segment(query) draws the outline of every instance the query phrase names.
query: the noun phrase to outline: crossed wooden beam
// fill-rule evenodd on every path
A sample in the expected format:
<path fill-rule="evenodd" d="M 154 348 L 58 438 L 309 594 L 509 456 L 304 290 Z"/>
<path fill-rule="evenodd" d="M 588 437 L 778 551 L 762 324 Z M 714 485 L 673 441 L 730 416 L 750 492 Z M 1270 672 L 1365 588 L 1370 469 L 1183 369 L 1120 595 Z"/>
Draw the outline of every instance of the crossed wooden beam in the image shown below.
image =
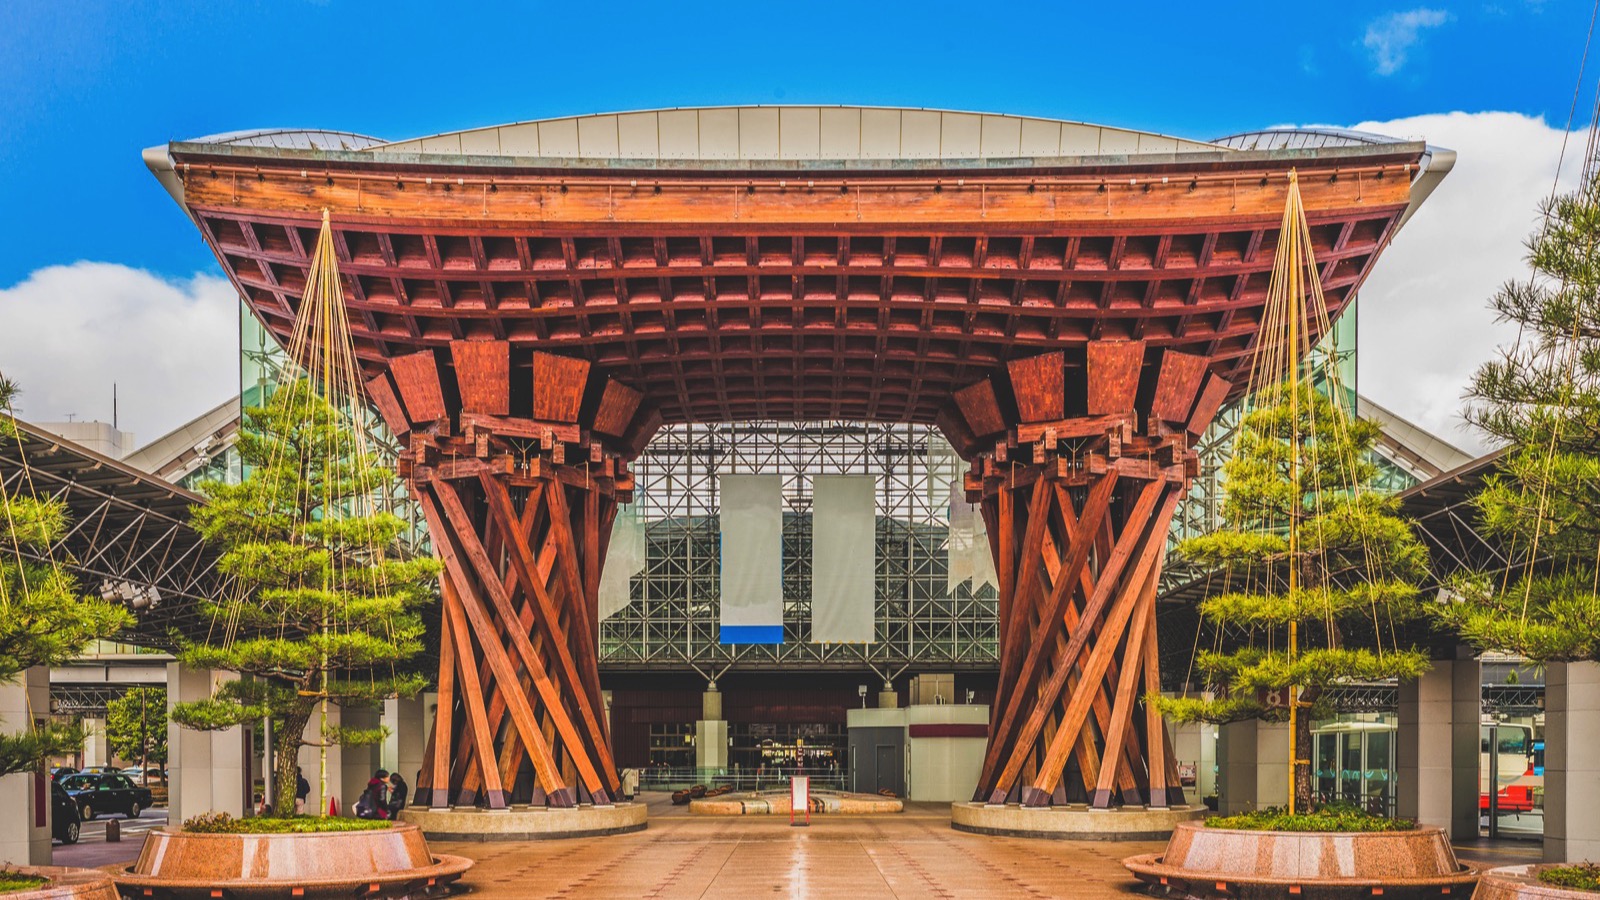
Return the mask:
<path fill-rule="evenodd" d="M 407 442 L 398 467 L 428 526 L 436 555 L 443 561 L 439 699 L 416 800 L 434 807 L 480 804 L 505 809 L 515 796 L 534 805 L 610 804 L 619 787 L 597 667 L 598 591 L 606 547 L 618 504 L 629 499 L 634 484 L 626 465 L 662 422 L 637 391 L 608 378 L 594 385 L 598 400 L 590 399 L 590 363 L 534 351 L 515 368 L 509 341 L 455 341 L 451 345 L 448 369 L 431 349 L 392 360 L 388 371 L 368 382 L 368 393 L 390 428 Z M 511 415 L 514 381 L 531 380 L 531 405 Z"/>
<path fill-rule="evenodd" d="M 987 747 L 975 801 L 1045 806 L 1080 798 L 1101 809 L 1119 802 L 1163 807 L 1183 800 L 1169 734 L 1158 711 L 1143 698 L 1161 690 L 1155 623 L 1155 597 L 1172 515 L 1199 468 L 1191 441 L 1203 432 L 1232 390 L 1232 384 L 1211 373 L 1206 358 L 1170 351 L 1156 353 L 1138 341 L 1090 342 L 1081 365 L 1069 368 L 1062 352 L 1010 362 L 1006 385 L 983 380 L 957 392 L 939 424 L 973 465 L 965 480 L 969 499 L 981 503 L 997 562 L 1000 670 Z"/>
<path fill-rule="evenodd" d="M 972 465 L 965 482 L 969 499 L 980 503 L 997 561 L 1000 674 L 977 800 L 1048 806 L 1080 793 L 1098 808 L 1119 801 L 1162 806 L 1182 799 L 1169 735 L 1160 716 L 1142 697 L 1160 690 L 1154 599 L 1171 517 L 1199 466 L 1191 446 L 1233 390 L 1201 356 L 1148 349 L 1143 341 L 1093 341 L 1069 368 L 1064 351 L 1011 361 L 1002 380 L 985 379 L 955 392 L 937 423 Z M 391 428 L 408 443 L 399 467 L 422 510 L 444 569 L 438 706 L 417 802 L 505 807 L 519 793 L 537 805 L 607 804 L 619 789 L 598 677 L 598 587 L 612 520 L 634 486 L 627 465 L 662 422 L 641 393 L 610 379 L 591 386 L 589 363 L 535 351 L 515 370 L 505 341 L 456 341 L 444 377 L 434 350 L 393 359 L 387 372 L 368 383 L 369 394 Z M 532 377 L 532 399 L 511 415 L 511 386 L 524 370 Z"/>

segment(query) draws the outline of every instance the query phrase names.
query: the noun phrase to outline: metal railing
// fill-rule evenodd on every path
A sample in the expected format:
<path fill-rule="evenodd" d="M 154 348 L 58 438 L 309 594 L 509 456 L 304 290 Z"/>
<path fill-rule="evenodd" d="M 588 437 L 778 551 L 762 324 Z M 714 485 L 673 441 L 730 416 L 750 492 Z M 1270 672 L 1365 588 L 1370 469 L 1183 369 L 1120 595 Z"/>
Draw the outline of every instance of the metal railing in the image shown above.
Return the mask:
<path fill-rule="evenodd" d="M 787 787 L 792 777 L 798 775 L 809 776 L 813 789 L 847 790 L 848 770 L 843 768 L 801 767 L 777 767 L 757 769 L 701 768 L 687 767 L 650 767 L 640 769 L 640 789 L 675 791 L 701 785 L 711 788 L 728 785 L 739 791 L 777 790 Z"/>

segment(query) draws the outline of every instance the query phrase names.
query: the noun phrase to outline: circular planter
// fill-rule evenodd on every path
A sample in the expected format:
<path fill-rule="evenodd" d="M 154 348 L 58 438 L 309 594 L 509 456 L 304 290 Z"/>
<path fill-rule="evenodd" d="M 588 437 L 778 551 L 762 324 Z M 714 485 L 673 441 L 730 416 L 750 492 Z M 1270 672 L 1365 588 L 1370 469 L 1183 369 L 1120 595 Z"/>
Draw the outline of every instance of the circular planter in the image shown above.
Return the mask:
<path fill-rule="evenodd" d="M 445 893 L 446 887 L 474 864 L 464 857 L 431 854 L 423 834 L 413 825 L 398 824 L 386 829 L 302 834 L 210 834 L 162 830 L 150 831 L 136 863 L 105 868 L 118 888 L 129 895 L 177 900 L 205 900 L 217 896 L 255 900 L 362 896 L 374 898 L 416 898 Z"/>
<path fill-rule="evenodd" d="M 1164 853 L 1130 857 L 1122 862 L 1142 881 L 1174 893 L 1196 897 L 1279 897 L 1296 895 L 1308 898 L 1372 897 L 1378 888 L 1385 897 L 1467 897 L 1478 880 L 1479 871 L 1458 862 L 1442 828 L 1421 828 L 1405 831 L 1346 833 L 1256 831 L 1210 828 L 1198 821 L 1177 824 Z"/>
<path fill-rule="evenodd" d="M 1 895 L 7 900 L 112 900 L 118 900 L 119 896 L 109 876 L 99 870 L 56 866 L 21 866 L 10 869 L 21 874 L 34 875 L 50 879 L 49 883 L 35 889 L 11 892 Z"/>
<path fill-rule="evenodd" d="M 1595 892 L 1544 884 L 1538 880 L 1538 874 L 1543 870 L 1559 867 L 1559 864 L 1513 866 L 1494 868 L 1484 872 L 1474 895 L 1474 900 L 1594 900 L 1600 895 Z"/>

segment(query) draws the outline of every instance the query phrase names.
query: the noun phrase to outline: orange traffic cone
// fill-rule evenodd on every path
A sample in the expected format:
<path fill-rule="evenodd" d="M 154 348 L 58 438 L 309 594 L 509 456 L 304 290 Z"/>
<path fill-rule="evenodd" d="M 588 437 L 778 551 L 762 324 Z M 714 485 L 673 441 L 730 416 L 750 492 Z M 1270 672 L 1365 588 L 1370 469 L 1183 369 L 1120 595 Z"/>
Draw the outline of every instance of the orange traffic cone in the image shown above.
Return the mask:
<path fill-rule="evenodd" d="M 328 807 L 327 815 L 331 817 L 335 817 L 339 816 L 339 805 L 336 797 L 330 797 Z"/>

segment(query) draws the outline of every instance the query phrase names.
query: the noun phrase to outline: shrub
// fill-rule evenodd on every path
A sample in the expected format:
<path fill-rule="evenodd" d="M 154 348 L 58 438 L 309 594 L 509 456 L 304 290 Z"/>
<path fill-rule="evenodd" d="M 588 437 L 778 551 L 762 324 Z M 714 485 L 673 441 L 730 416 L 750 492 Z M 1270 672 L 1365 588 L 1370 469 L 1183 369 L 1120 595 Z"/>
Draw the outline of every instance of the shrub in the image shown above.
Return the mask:
<path fill-rule="evenodd" d="M 1281 808 L 1269 808 L 1231 816 L 1208 817 L 1205 821 L 1206 827 L 1260 831 L 1313 832 L 1378 832 L 1411 830 L 1416 827 L 1413 820 L 1375 815 L 1348 804 L 1330 804 L 1312 812 L 1290 815 Z"/>
<path fill-rule="evenodd" d="M 1591 891 L 1600 891 L 1600 864 L 1584 862 L 1576 864 L 1557 866 L 1541 870 L 1538 874 L 1538 881 L 1552 886 Z"/>
<path fill-rule="evenodd" d="M 273 834 L 318 833 L 373 830 L 391 827 L 390 821 L 339 817 L 302 815 L 254 817 L 237 819 L 224 812 L 201 814 L 183 821 L 183 830 L 194 833 L 215 834 Z"/>
<path fill-rule="evenodd" d="M 9 868 L 0 869 L 0 894 L 16 892 L 43 887 L 49 883 L 49 879 L 40 876 L 23 873 Z"/>

